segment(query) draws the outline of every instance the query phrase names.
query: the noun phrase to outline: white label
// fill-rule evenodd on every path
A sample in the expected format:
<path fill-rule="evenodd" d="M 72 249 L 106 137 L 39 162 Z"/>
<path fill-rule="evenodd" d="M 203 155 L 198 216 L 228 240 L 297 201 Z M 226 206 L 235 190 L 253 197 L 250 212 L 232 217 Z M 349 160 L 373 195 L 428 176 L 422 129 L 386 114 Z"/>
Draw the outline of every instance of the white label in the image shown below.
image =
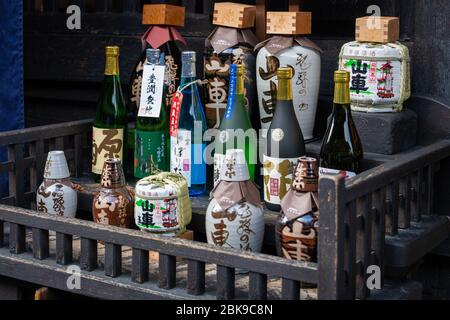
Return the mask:
<path fill-rule="evenodd" d="M 332 169 L 321 167 L 319 167 L 319 176 L 324 175 L 340 175 L 348 179 L 356 176 L 356 173 L 349 171 L 347 171 Z"/>
<path fill-rule="evenodd" d="M 214 155 L 214 185 L 216 185 L 220 179 L 220 175 L 223 165 L 225 157 L 225 155 L 221 154 L 216 152 Z"/>
<path fill-rule="evenodd" d="M 179 129 L 177 137 L 171 136 L 171 147 L 170 164 L 170 168 L 171 172 L 177 173 L 181 173 L 187 181 L 189 188 L 191 185 L 191 168 L 192 164 L 191 157 L 191 130 Z"/>
<path fill-rule="evenodd" d="M 296 164 L 297 164 L 298 158 L 272 158 L 264 155 L 263 161 L 264 175 L 263 179 L 264 189 L 264 201 L 274 204 L 279 205 L 289 189 L 292 182 L 292 174 Z"/>
<path fill-rule="evenodd" d="M 163 91 L 164 81 L 165 66 L 149 65 L 144 65 L 142 83 L 140 101 L 138 116 L 141 117 L 148 117 L 159 118 L 161 109 Z"/>
<path fill-rule="evenodd" d="M 272 131 L 272 140 L 277 142 L 281 141 L 284 137 L 284 131 L 282 129 L 278 128 L 273 130 Z"/>

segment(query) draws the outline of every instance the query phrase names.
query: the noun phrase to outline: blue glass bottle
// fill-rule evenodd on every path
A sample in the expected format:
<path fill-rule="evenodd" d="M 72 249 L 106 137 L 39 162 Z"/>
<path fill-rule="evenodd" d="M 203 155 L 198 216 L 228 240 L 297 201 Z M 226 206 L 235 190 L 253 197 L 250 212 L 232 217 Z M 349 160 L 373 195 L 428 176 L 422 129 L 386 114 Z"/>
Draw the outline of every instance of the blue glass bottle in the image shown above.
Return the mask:
<path fill-rule="evenodd" d="M 171 154 L 170 158 L 172 172 L 181 173 L 186 179 L 188 183 L 190 196 L 198 196 L 206 193 L 206 164 L 204 154 L 206 145 L 203 139 L 203 135 L 207 128 L 205 115 L 196 83 L 187 85 L 196 80 L 196 69 L 195 65 L 196 59 L 196 52 L 192 51 L 182 51 L 182 70 L 180 87 L 182 88 L 188 85 L 182 92 L 183 96 L 180 115 L 177 137 L 171 137 Z"/>

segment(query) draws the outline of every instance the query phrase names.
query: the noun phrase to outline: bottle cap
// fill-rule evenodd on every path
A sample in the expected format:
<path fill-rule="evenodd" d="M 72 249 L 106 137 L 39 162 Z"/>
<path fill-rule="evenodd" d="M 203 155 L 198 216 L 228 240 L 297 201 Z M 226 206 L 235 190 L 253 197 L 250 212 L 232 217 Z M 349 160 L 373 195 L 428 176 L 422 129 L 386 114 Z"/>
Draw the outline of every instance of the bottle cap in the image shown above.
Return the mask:
<path fill-rule="evenodd" d="M 241 76 L 244 75 L 245 71 L 245 66 L 242 64 L 236 64 L 236 74 L 237 76 Z"/>
<path fill-rule="evenodd" d="M 62 179 L 69 178 L 70 174 L 64 151 L 49 151 L 44 171 L 44 179 Z"/>
<path fill-rule="evenodd" d="M 194 51 L 183 51 L 181 54 L 181 58 L 182 62 L 195 62 L 196 60 L 196 52 Z"/>
<path fill-rule="evenodd" d="M 105 49 L 107 57 L 108 56 L 118 56 L 119 54 L 119 50 L 120 50 L 118 46 L 107 46 Z"/>
<path fill-rule="evenodd" d="M 337 70 L 339 71 L 335 71 L 334 76 L 334 81 L 337 82 L 341 82 L 348 83 L 350 80 L 350 73 L 347 71 L 341 70 Z"/>
<path fill-rule="evenodd" d="M 292 68 L 288 67 L 281 67 L 277 69 L 277 75 L 278 79 L 292 79 L 293 75 L 293 73 Z"/>
<path fill-rule="evenodd" d="M 125 180 L 123 171 L 120 159 L 114 158 L 107 158 L 104 163 L 104 164 L 101 176 L 101 185 L 102 187 L 111 189 L 118 188 L 125 186 Z"/>
<path fill-rule="evenodd" d="M 155 62 L 155 61 L 158 62 L 160 57 L 160 49 L 156 49 L 150 48 L 146 50 L 146 57 L 148 62 L 152 61 Z"/>
<path fill-rule="evenodd" d="M 318 164 L 317 159 L 310 157 L 300 157 L 296 168 L 294 172 L 294 178 L 292 182 L 292 189 L 299 192 L 317 192 L 318 188 L 318 180 L 319 176 L 318 171 Z"/>

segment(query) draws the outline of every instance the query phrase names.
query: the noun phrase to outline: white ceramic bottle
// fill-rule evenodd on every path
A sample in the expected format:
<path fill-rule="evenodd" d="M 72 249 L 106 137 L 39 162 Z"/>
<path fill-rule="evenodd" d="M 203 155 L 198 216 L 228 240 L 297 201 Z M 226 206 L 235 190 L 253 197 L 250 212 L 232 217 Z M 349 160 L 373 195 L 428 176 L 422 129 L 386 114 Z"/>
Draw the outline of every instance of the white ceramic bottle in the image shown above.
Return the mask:
<path fill-rule="evenodd" d="M 36 193 L 36 202 L 38 211 L 72 218 L 76 217 L 77 205 L 77 192 L 72 187 L 70 179 L 70 174 L 65 156 L 63 151 L 49 151 L 44 172 L 44 179 Z"/>
<path fill-rule="evenodd" d="M 264 234 L 264 222 L 263 213 L 259 191 L 255 184 L 251 181 L 243 150 L 239 149 L 227 150 L 221 172 L 220 180 L 212 192 L 212 199 L 207 209 L 206 216 L 206 228 L 207 240 L 209 244 L 255 252 L 260 252 L 262 247 Z"/>

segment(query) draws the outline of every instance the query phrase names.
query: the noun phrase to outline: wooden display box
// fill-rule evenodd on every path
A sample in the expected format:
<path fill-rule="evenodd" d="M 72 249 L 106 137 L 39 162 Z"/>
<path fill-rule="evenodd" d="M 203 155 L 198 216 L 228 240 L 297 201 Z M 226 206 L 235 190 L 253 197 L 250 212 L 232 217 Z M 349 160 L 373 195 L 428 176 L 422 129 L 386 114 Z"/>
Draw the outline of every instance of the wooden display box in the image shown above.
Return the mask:
<path fill-rule="evenodd" d="M 356 28 L 355 37 L 356 41 L 365 42 L 386 43 L 390 43 L 395 42 L 399 40 L 400 28 L 399 17 L 362 17 L 357 19 L 356 20 Z"/>
<path fill-rule="evenodd" d="M 255 25 L 256 8 L 255 6 L 235 3 L 229 2 L 224 2 L 220 3 L 215 3 L 214 7 L 213 22 L 214 25 L 236 28 L 244 29 L 245 28 L 251 28 Z"/>
<path fill-rule="evenodd" d="M 312 12 L 267 12 L 267 34 L 286 34 L 290 35 L 311 34 L 312 26 Z"/>
<path fill-rule="evenodd" d="M 187 240 L 194 241 L 194 232 L 191 230 L 186 230 L 183 234 L 177 235 L 176 238 L 183 239 Z M 155 263 L 159 262 L 159 253 L 154 251 L 150 251 L 149 254 L 150 262 L 154 262 Z M 179 257 L 178 257 L 176 258 L 177 262 L 181 262 L 183 258 Z"/>
<path fill-rule="evenodd" d="M 177 6 L 164 4 L 147 4 L 149 5 L 144 5 L 143 10 L 142 24 L 147 25 L 167 25 L 171 26 L 184 27 L 185 21 L 185 8 L 181 6 Z"/>

